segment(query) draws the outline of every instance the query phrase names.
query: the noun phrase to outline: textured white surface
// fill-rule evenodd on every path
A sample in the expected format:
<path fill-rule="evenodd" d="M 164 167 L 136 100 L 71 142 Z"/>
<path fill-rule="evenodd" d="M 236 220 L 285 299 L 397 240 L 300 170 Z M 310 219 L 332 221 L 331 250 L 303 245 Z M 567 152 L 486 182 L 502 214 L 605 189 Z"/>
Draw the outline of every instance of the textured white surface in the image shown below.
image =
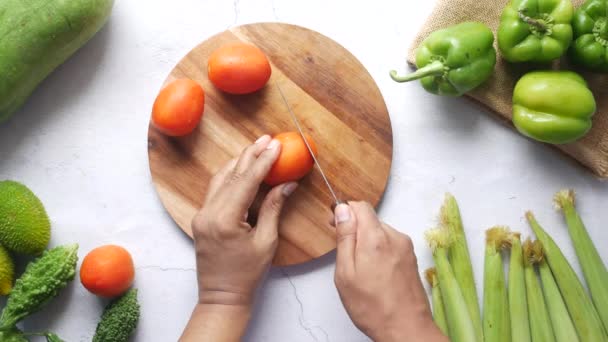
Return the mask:
<path fill-rule="evenodd" d="M 600 247 L 608 242 L 608 184 L 599 181 L 551 149 L 520 137 L 465 100 L 441 98 L 424 92 L 418 84 L 394 84 L 387 75 L 390 68 L 404 69 L 407 46 L 433 6 L 433 1 L 235 0 L 118 1 L 108 25 L 87 45 L 46 80 L 10 122 L 0 126 L 0 179 L 14 179 L 25 183 L 44 201 L 53 223 L 52 245 L 80 242 L 80 256 L 102 243 L 122 244 L 132 252 L 137 266 L 136 284 L 140 291 L 143 313 L 135 341 L 172 341 L 178 338 L 197 298 L 192 243 L 173 223 L 160 204 L 151 183 L 147 157 L 147 127 L 151 105 L 164 78 L 183 55 L 202 40 L 233 25 L 262 21 L 281 21 L 313 28 L 341 43 L 363 62 L 379 85 L 392 117 L 394 137 L 394 162 L 387 193 L 379 211 L 384 220 L 413 237 L 421 270 L 431 265 L 430 254 L 423 240 L 423 230 L 432 226 L 445 191 L 454 193 L 461 205 L 480 291 L 483 260 L 483 230 L 495 224 L 506 224 L 527 234 L 528 230 L 522 215 L 527 208 L 533 210 L 579 270 L 562 219 L 550 205 L 553 193 L 563 187 L 574 187 L 580 196 L 579 207 L 592 236 Z M 333 283 L 334 254 L 301 266 L 272 270 L 260 296 L 246 341 L 367 341 L 351 323 L 341 305 Z M 26 330 L 53 330 L 68 341 L 90 341 L 104 302 L 88 294 L 76 280 L 61 296 L 40 313 L 26 320 Z M 600 248 L 601 255 L 608 260 L 606 249 Z"/>

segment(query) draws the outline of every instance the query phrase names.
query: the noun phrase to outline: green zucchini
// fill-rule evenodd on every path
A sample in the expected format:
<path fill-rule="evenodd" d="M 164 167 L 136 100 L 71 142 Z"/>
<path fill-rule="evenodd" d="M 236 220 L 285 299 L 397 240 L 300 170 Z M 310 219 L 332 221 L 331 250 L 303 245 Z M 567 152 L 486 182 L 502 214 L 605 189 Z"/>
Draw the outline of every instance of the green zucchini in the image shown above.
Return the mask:
<path fill-rule="evenodd" d="M 21 107 L 38 85 L 55 69 L 65 61 L 99 31 L 110 15 L 114 0 L 0 0 L 0 122 L 7 120 L 17 109 Z"/>

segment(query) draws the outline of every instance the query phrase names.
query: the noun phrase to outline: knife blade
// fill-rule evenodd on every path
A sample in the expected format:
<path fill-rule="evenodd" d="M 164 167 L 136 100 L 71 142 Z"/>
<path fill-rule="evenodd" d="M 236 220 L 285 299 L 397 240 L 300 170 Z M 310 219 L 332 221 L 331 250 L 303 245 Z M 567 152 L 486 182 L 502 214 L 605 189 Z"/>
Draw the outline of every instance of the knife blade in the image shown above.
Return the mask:
<path fill-rule="evenodd" d="M 313 160 L 333 198 L 334 202 L 332 209 L 339 204 L 344 202 L 339 200 L 324 171 L 321 165 L 312 150 L 305 136 L 302 128 L 297 117 L 293 111 L 286 98 L 278 82 L 275 81 L 276 86 L 284 103 L 287 108 L 292 120 L 294 123 L 299 133 L 303 139 L 307 148 L 313 159 Z"/>

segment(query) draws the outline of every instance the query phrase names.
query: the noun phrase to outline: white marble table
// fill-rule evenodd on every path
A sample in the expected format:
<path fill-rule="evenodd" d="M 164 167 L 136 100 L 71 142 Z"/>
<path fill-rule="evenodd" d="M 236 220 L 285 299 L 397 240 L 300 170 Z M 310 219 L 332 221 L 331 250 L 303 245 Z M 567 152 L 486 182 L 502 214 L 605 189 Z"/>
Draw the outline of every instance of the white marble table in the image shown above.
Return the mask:
<path fill-rule="evenodd" d="M 484 229 L 498 223 L 529 233 L 522 214 L 532 208 L 574 262 L 574 254 L 560 216 L 552 209 L 551 196 L 562 187 L 574 187 L 580 195 L 580 209 L 594 240 L 602 247 L 608 242 L 608 186 L 554 151 L 519 136 L 464 99 L 446 99 L 427 94 L 417 83 L 397 84 L 388 79 L 389 68 L 404 68 L 407 47 L 433 6 L 433 1 L 398 1 L 256 0 L 214 1 L 188 0 L 170 1 L 152 0 L 143 2 L 118 0 L 108 25 L 86 46 L 45 81 L 22 110 L 9 122 L 0 126 L 0 179 L 14 179 L 26 183 L 44 202 L 53 222 L 52 246 L 76 241 L 81 245 L 80 256 L 99 244 L 114 243 L 124 245 L 132 252 L 137 266 L 136 284 L 140 291 L 143 312 L 135 341 L 173 341 L 178 338 L 196 299 L 195 273 L 192 244 L 165 212 L 152 187 L 147 158 L 147 125 L 152 102 L 165 76 L 183 55 L 202 40 L 233 25 L 262 21 L 281 21 L 305 26 L 319 31 L 341 43 L 363 62 L 379 85 L 392 117 L 395 147 L 393 167 L 387 193 L 379 211 L 384 220 L 413 237 L 421 270 L 431 265 L 430 254 L 423 239 L 423 231 L 435 225 L 436 214 L 445 191 L 453 192 L 461 203 L 478 284 L 482 278 Z M 302 266 L 273 269 L 263 289 L 246 341 L 367 341 L 352 324 L 341 305 L 333 283 L 334 253 Z M 89 294 L 76 280 L 58 299 L 25 323 L 26 330 L 50 329 L 69 341 L 90 341 L 104 302 Z M 599 252 L 608 260 L 608 252 L 604 249 Z"/>

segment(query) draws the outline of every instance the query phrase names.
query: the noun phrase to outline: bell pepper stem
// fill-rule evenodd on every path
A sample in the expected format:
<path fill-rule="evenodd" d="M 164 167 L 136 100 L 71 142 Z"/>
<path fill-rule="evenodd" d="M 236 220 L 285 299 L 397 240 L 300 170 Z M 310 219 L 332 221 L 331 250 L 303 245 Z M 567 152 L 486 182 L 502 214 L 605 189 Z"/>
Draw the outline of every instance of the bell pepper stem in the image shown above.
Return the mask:
<path fill-rule="evenodd" d="M 536 19 L 526 15 L 524 10 L 520 10 L 518 11 L 519 17 L 520 19 L 535 29 L 539 32 L 545 32 L 548 30 L 548 26 L 546 21 L 542 19 Z"/>
<path fill-rule="evenodd" d="M 608 47 L 608 13 L 607 13 L 607 17 L 598 19 L 595 24 L 593 29 L 593 33 L 596 37 L 596 41 L 603 45 L 604 47 Z M 608 5 L 607 7 L 607 11 L 608 11 Z"/>
<path fill-rule="evenodd" d="M 438 76 L 444 74 L 446 70 L 444 63 L 440 61 L 435 61 L 421 68 L 414 72 L 407 75 L 399 76 L 396 70 L 391 70 L 390 75 L 393 80 L 397 82 L 407 82 L 419 79 L 424 77 L 431 76 Z"/>

